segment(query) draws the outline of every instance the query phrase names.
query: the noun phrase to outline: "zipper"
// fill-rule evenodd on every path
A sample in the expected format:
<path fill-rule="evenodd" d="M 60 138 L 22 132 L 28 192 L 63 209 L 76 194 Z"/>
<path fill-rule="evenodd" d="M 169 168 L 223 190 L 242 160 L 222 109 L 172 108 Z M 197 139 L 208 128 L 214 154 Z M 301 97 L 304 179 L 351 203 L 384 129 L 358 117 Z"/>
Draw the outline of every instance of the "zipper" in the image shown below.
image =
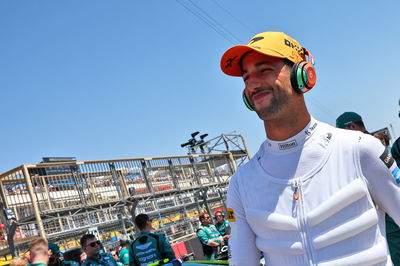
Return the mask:
<path fill-rule="evenodd" d="M 298 219 L 300 223 L 300 231 L 303 241 L 304 247 L 309 264 L 310 265 L 314 265 L 313 260 L 312 251 L 309 243 L 309 237 L 308 239 L 309 234 L 305 215 L 303 198 L 300 179 L 295 179 L 292 185 L 294 188 L 293 198 L 296 200 L 299 210 L 298 215 L 299 215 Z"/>

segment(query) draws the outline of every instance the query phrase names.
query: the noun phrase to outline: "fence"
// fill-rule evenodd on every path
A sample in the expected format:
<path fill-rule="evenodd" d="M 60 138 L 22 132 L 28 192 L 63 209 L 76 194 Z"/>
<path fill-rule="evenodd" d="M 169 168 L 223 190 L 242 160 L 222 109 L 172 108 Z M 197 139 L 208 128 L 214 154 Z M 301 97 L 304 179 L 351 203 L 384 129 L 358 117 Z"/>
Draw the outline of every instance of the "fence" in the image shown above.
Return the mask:
<path fill-rule="evenodd" d="M 60 244 L 63 250 L 78 245 L 78 238 L 91 228 L 96 227 L 105 243 L 111 245 L 119 235 L 132 228 L 131 216 L 135 213 L 147 213 L 154 218 L 154 228 L 165 233 L 172 242 L 194 233 L 197 226 L 197 214 L 207 206 L 209 210 L 222 209 L 229 179 L 236 169 L 238 163 L 242 164 L 244 155 L 229 153 L 216 154 L 200 154 L 171 157 L 128 159 L 100 161 L 54 163 L 42 163 L 31 165 L 23 165 L 0 175 L 1 194 L 1 204 L 6 213 L 1 216 L 4 227 L 2 232 L 3 237 L 0 243 L 0 250 L 7 250 L 15 244 L 21 250 L 26 250 L 26 243 L 39 236 L 45 237 L 49 240 Z M 17 225 L 12 244 L 6 235 L 12 235 L 12 224 Z"/>

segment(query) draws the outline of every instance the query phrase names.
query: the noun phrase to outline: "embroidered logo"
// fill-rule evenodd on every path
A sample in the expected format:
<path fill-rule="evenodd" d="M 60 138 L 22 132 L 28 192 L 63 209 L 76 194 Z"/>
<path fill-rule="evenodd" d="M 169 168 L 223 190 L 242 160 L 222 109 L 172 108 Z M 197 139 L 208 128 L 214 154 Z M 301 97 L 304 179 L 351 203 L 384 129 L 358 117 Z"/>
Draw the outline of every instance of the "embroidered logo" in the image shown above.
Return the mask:
<path fill-rule="evenodd" d="M 284 150 L 296 147 L 297 145 L 297 144 L 296 140 L 291 140 L 291 141 L 283 143 L 279 143 L 279 148 L 280 150 Z"/>
<path fill-rule="evenodd" d="M 393 164 L 394 162 L 394 160 L 392 156 L 391 153 L 389 153 L 388 149 L 385 149 L 385 150 L 381 156 L 380 157 L 380 158 L 389 169 Z"/>
<path fill-rule="evenodd" d="M 308 134 L 306 135 L 311 136 L 312 132 L 314 131 L 318 124 L 317 122 L 313 124 L 309 129 L 305 130 L 305 134 Z"/>
<path fill-rule="evenodd" d="M 145 250 L 149 248 L 149 246 L 153 243 L 151 242 L 141 245 L 139 245 L 138 244 L 137 249 L 141 250 Z"/>

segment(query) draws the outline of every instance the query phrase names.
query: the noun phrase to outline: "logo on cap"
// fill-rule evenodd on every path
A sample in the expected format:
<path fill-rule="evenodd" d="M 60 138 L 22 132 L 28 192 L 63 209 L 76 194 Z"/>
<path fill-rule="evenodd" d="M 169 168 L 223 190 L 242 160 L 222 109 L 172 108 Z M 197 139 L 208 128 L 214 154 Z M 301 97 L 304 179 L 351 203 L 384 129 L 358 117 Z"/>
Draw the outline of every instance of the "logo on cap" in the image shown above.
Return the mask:
<path fill-rule="evenodd" d="M 284 39 L 284 41 L 285 45 L 286 45 L 292 48 L 298 52 L 298 53 L 303 54 L 304 52 L 303 48 L 298 46 L 298 45 L 295 44 L 286 39 Z"/>
<path fill-rule="evenodd" d="M 249 45 L 261 40 L 265 38 L 261 36 L 260 37 L 256 37 L 250 40 L 248 44 Z"/>
<path fill-rule="evenodd" d="M 227 58 L 226 63 L 227 63 L 225 67 L 226 68 L 231 67 L 232 66 L 232 62 L 238 57 L 236 56 L 233 57 L 228 59 Z"/>

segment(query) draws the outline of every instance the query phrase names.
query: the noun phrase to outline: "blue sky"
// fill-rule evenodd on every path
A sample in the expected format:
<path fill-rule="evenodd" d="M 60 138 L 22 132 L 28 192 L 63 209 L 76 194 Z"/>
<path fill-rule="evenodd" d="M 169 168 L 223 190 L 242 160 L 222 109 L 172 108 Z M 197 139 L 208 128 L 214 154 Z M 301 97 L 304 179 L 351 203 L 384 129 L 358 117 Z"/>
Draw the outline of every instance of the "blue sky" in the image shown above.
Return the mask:
<path fill-rule="evenodd" d="M 266 31 L 282 31 L 295 38 L 315 56 L 318 79 L 316 87 L 305 96 L 310 112 L 318 119 L 333 125 L 337 116 L 346 111 L 355 111 L 362 115 L 368 130 L 372 131 L 392 124 L 397 138 L 400 134 L 399 103 L 400 94 L 399 81 L 399 1 L 277 1 L 255 0 L 244 1 L 210 0 L 162 0 L 135 1 L 75 0 L 65 1 L 47 0 L 27 1 L 1 0 L 0 5 L 0 80 L 1 102 L 0 173 L 22 164 L 39 162 L 43 156 L 75 156 L 79 160 L 89 160 L 179 155 L 187 153 L 180 146 L 193 131 L 208 133 L 210 137 L 235 131 L 244 135 L 252 155 L 266 137 L 263 126 L 256 114 L 246 110 L 241 100 L 242 80 L 224 75 L 219 69 L 219 60 L 224 51 L 235 44 L 246 43 L 256 33 Z M 187 7 L 197 14 L 202 14 L 202 19 L 188 11 Z"/>

